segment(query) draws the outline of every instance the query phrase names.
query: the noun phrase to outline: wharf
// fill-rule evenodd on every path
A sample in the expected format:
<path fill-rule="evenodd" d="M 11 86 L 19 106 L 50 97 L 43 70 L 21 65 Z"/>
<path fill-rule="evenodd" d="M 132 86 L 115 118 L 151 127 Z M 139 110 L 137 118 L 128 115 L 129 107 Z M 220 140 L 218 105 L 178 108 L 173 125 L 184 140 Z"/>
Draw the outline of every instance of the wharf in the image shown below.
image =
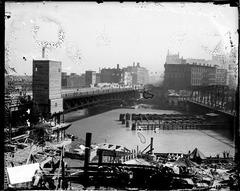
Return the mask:
<path fill-rule="evenodd" d="M 84 158 L 79 160 L 80 166 L 66 166 L 66 149 L 62 148 L 58 148 L 58 152 L 46 155 L 46 148 L 45 151 L 45 160 L 38 161 L 41 167 L 33 176 L 33 182 L 27 182 L 25 186 L 19 188 L 24 189 L 27 185 L 34 189 L 57 190 L 70 190 L 74 188 L 73 185 L 78 185 L 79 188 L 86 189 L 92 188 L 97 189 L 101 188 L 128 189 L 175 190 L 183 189 L 186 190 L 208 190 L 212 188 L 226 188 L 232 185 L 229 178 L 233 175 L 229 172 L 235 165 L 224 158 L 221 162 L 209 160 L 196 148 L 191 154 L 177 153 L 153 153 L 153 138 L 150 144 L 144 151 L 132 151 L 119 145 L 107 144 L 100 144 L 95 146 L 91 145 L 91 133 L 87 133 L 86 140 Z M 91 158 L 91 152 L 95 152 L 96 156 Z M 201 160 L 200 164 L 196 162 L 199 156 Z M 111 159 L 106 162 L 103 157 Z M 18 189 L 19 184 L 14 186 Z M 119 160 L 121 158 L 126 160 Z"/>
<path fill-rule="evenodd" d="M 195 115 L 173 114 L 161 114 L 163 115 L 155 114 L 131 114 L 127 113 L 125 114 L 120 114 L 119 117 L 119 121 L 124 125 L 131 128 L 131 130 L 152 130 L 156 131 L 161 129 L 164 130 L 174 130 L 193 129 L 211 129 L 218 128 L 218 124 L 211 122 L 207 122 L 203 116 Z"/>

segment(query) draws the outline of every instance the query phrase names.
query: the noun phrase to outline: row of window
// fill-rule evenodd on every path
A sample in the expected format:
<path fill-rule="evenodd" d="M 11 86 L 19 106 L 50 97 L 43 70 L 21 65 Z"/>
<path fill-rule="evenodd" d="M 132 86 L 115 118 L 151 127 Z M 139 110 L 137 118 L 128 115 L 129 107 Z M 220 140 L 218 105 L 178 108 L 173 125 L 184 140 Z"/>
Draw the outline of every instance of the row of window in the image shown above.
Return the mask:
<path fill-rule="evenodd" d="M 166 73 L 165 76 L 167 78 L 184 78 L 185 76 L 185 74 L 181 73 Z"/>

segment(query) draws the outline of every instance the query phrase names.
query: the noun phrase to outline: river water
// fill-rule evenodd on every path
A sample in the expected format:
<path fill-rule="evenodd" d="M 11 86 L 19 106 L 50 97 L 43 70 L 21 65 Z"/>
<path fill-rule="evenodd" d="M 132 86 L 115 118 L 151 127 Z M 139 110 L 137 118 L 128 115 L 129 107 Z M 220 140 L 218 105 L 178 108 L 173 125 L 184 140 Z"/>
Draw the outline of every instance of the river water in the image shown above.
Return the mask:
<path fill-rule="evenodd" d="M 206 156 L 215 156 L 219 153 L 221 157 L 224 151 L 230 152 L 230 156 L 234 156 L 234 147 L 233 140 L 228 136 L 229 132 L 225 130 L 216 131 L 208 130 L 162 130 L 155 132 L 150 130 L 146 131 L 133 131 L 128 128 L 119 121 L 118 121 L 120 113 L 149 113 L 164 114 L 179 113 L 179 112 L 167 110 L 157 110 L 148 108 L 128 109 L 122 108 L 120 109 L 116 109 L 81 119 L 74 121 L 71 126 L 67 131 L 67 133 L 73 134 L 80 138 L 85 139 L 86 133 L 91 131 L 92 135 L 92 143 L 101 143 L 106 142 L 125 146 L 129 149 L 136 149 L 138 145 L 140 150 L 143 150 L 150 142 L 151 137 L 153 137 L 154 152 L 163 152 L 161 153 L 170 152 L 174 153 L 179 152 L 187 153 L 190 149 L 191 152 L 196 147 Z M 77 116 L 79 111 L 76 111 L 68 115 L 69 118 L 72 115 Z M 79 115 L 81 115 L 80 111 Z"/>

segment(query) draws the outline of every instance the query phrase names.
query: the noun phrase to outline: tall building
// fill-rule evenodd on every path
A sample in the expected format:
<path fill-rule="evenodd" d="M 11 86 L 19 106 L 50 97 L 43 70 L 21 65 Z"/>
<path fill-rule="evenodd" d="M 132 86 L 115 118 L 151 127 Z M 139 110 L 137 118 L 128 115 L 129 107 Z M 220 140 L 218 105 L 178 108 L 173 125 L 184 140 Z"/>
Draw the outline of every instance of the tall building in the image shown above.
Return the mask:
<path fill-rule="evenodd" d="M 124 72 L 128 72 L 131 73 L 132 77 L 132 84 L 135 85 L 144 85 L 148 83 L 149 79 L 149 74 L 147 69 L 145 68 L 140 66 L 140 62 L 139 64 L 138 62 L 136 66 L 134 62 L 133 65 L 134 66 L 129 66 L 123 69 Z"/>
<path fill-rule="evenodd" d="M 85 74 L 79 75 L 75 73 L 72 73 L 69 75 L 68 76 L 66 72 L 62 72 L 62 88 L 82 88 L 86 86 L 85 81 Z"/>
<path fill-rule="evenodd" d="M 80 86 L 80 76 L 75 73 L 71 73 L 68 77 L 67 82 L 67 87 L 70 88 L 79 88 Z"/>
<path fill-rule="evenodd" d="M 186 63 L 191 64 L 210 64 L 209 61 L 210 60 L 200 59 L 188 58 L 184 59 L 186 60 Z"/>
<path fill-rule="evenodd" d="M 198 59 L 190 58 L 182 59 L 184 58 L 179 59 L 179 54 L 175 55 L 170 55 L 168 51 L 168 53 L 164 67 L 165 67 L 164 78 L 164 85 L 169 88 L 176 89 L 184 89 L 188 87 L 194 86 L 215 85 L 227 85 L 227 70 L 224 68 L 226 60 L 224 56 L 218 55 L 213 55 L 212 60 Z"/>
<path fill-rule="evenodd" d="M 216 55 L 212 55 L 212 60 L 210 61 L 212 65 L 217 65 L 221 68 L 227 69 L 227 57 L 225 55 L 221 54 L 214 54 Z"/>
<path fill-rule="evenodd" d="M 104 68 L 101 70 L 100 79 L 101 79 L 101 83 L 120 83 L 121 81 L 122 71 L 119 67 L 119 65 L 117 65 L 117 68 Z"/>
<path fill-rule="evenodd" d="M 151 73 L 149 76 L 149 83 L 151 84 L 155 84 L 160 82 L 161 80 L 161 75 L 156 73 L 154 74 L 155 73 Z"/>
<path fill-rule="evenodd" d="M 92 86 L 96 84 L 96 72 L 94 71 L 86 71 L 85 74 L 85 82 L 87 87 L 88 87 Z"/>
<path fill-rule="evenodd" d="M 232 48 L 228 58 L 228 66 L 227 71 L 228 69 L 227 78 L 227 84 L 230 88 L 235 89 L 237 87 L 238 75 L 238 59 L 237 48 L 235 47 L 233 48 Z"/>
<path fill-rule="evenodd" d="M 199 86 L 215 84 L 215 77 L 216 75 L 215 70 L 216 72 L 215 67 L 213 67 L 209 65 L 203 65 L 197 64 L 193 63 L 195 64 L 166 64 L 164 65 L 165 69 L 164 76 L 164 86 L 168 88 L 169 89 L 184 89 L 188 88 L 192 86 Z"/>
<path fill-rule="evenodd" d="M 170 55 L 168 50 L 168 53 L 166 57 L 166 64 L 181 64 L 181 61 L 179 57 L 179 53 L 177 54 L 172 54 Z"/>
<path fill-rule="evenodd" d="M 62 83 L 62 88 L 67 88 L 67 83 L 68 77 L 66 72 L 62 72 L 62 81 L 61 85 Z"/>
<path fill-rule="evenodd" d="M 82 87 L 86 87 L 86 83 L 85 74 L 81 74 L 80 77 L 80 89 Z"/>
<path fill-rule="evenodd" d="M 47 116 L 51 115 L 55 113 L 58 113 L 63 111 L 63 101 L 61 97 L 61 62 L 57 61 L 45 60 L 33 60 L 33 78 L 32 87 L 33 95 L 33 99 L 35 103 L 38 107 L 42 113 L 42 114 Z"/>
<path fill-rule="evenodd" d="M 101 73 L 96 73 L 96 84 L 97 84 L 101 83 Z"/>
<path fill-rule="evenodd" d="M 219 85 L 227 85 L 227 70 L 225 69 L 218 68 L 216 67 L 215 71 L 216 69 L 216 83 L 214 84 Z"/>
<path fill-rule="evenodd" d="M 121 84 L 122 84 L 126 86 L 132 86 L 132 76 L 130 72 L 125 71 L 122 73 L 122 77 Z"/>

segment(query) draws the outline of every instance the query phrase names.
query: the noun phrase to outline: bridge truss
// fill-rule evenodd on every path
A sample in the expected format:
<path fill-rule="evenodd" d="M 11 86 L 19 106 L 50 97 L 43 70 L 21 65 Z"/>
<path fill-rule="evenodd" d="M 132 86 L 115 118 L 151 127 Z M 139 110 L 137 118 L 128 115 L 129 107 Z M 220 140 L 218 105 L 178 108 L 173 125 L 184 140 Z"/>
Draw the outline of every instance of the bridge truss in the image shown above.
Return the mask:
<path fill-rule="evenodd" d="M 85 108 L 93 105 L 104 104 L 108 103 L 121 102 L 127 100 L 135 99 L 139 97 L 139 93 L 138 90 L 134 89 L 128 89 L 122 90 L 124 89 L 119 89 L 118 92 L 115 88 L 115 90 L 95 91 L 88 92 L 82 93 L 77 93 L 77 92 L 69 94 L 62 94 L 63 102 L 63 108 L 65 112 L 71 111 L 76 109 Z"/>
<path fill-rule="evenodd" d="M 209 107 L 218 110 L 235 115 L 236 107 L 235 109 L 236 97 L 236 92 L 234 89 L 230 89 L 228 86 L 218 85 L 212 85 L 210 86 L 194 86 L 190 88 L 189 87 L 190 95 L 189 100 Z"/>

